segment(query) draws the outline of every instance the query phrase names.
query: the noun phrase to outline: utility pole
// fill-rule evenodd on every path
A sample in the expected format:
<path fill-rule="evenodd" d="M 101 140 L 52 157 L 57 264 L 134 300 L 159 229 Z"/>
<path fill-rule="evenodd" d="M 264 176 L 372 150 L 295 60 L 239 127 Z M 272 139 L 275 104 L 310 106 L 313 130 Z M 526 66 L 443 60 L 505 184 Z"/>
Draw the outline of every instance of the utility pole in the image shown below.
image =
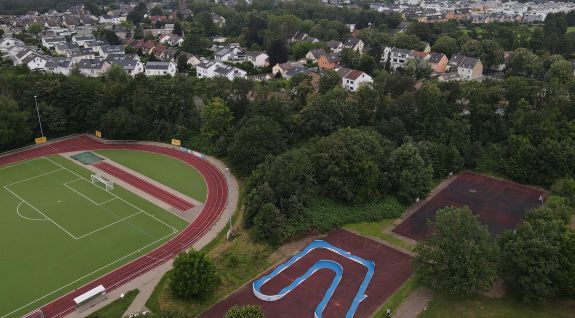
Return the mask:
<path fill-rule="evenodd" d="M 39 123 L 41 134 L 42 137 L 44 137 L 43 131 L 42 124 L 40 116 L 38 104 L 37 100 L 37 96 L 35 94 L 34 96 L 35 102 L 37 113 L 37 115 Z"/>
<path fill-rule="evenodd" d="M 227 239 L 230 240 L 231 240 L 232 232 L 232 221 L 233 211 L 234 210 L 230 209 L 229 216 L 229 228 L 227 234 Z M 227 192 L 227 199 L 229 202 L 229 191 L 230 173 L 229 168 L 225 168 L 225 173 Z M 229 208 L 228 204 L 226 204 L 226 207 Z"/>

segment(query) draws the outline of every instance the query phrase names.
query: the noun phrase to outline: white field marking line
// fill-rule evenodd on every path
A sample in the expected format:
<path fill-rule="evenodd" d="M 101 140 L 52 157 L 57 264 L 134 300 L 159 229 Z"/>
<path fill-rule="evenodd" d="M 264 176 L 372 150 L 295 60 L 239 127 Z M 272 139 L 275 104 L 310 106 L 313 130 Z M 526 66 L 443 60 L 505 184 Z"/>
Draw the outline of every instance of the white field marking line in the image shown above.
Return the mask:
<path fill-rule="evenodd" d="M 84 180 L 84 179 L 79 178 L 65 183 L 62 184 L 66 185 L 77 182 L 77 181 Z"/>
<path fill-rule="evenodd" d="M 53 294 L 58 292 L 63 289 L 68 287 L 73 284 L 77 283 L 77 282 L 86 278 L 116 263 L 137 253 L 141 253 L 142 249 L 146 249 L 155 244 L 168 238 L 169 237 L 174 235 L 177 231 L 167 235 L 143 247 L 141 247 L 134 251 L 97 269 L 92 272 L 81 277 L 53 291 L 14 310 L 0 317 L 1 318 L 5 318 L 12 314 L 25 308 Z"/>
<path fill-rule="evenodd" d="M 140 211 L 128 216 L 118 220 L 114 222 L 100 228 L 88 233 L 77 238 L 80 239 L 81 239 L 87 236 L 91 235 L 104 229 L 114 225 L 118 223 L 122 222 L 139 214 L 143 212 Z"/>
<path fill-rule="evenodd" d="M 4 187 L 4 188 L 16 197 L 27 204 L 55 225 L 67 234 L 76 240 L 79 239 L 76 237 L 64 228 L 47 216 L 34 206 L 28 202 L 11 190 L 5 186 Z"/>
<path fill-rule="evenodd" d="M 147 212 L 136 206 L 130 202 L 122 198 L 111 192 L 108 192 L 117 198 L 118 199 L 126 203 L 139 211 L 140 211 L 152 218 L 158 222 L 168 227 L 177 232 L 178 230 L 172 226 L 152 215 Z M 87 181 L 92 182 L 87 179 L 76 173 L 66 168 L 60 164 L 55 162 L 47 157 L 43 157 L 47 160 L 67 171 Z"/>
<path fill-rule="evenodd" d="M 4 189 L 5 188 L 21 183 L 33 180 L 34 179 L 42 177 L 62 170 L 65 170 L 61 168 L 55 170 L 40 174 L 33 177 L 28 178 L 21 180 L 15 182 L 10 184 L 4 185 Z"/>
<path fill-rule="evenodd" d="M 33 161 L 35 161 L 40 159 L 42 158 L 32 158 L 34 159 L 25 160 L 25 161 L 13 164 L 4 167 L 0 167 L 0 170 L 3 170 L 11 168 L 22 165 L 27 164 Z"/>
<path fill-rule="evenodd" d="M 23 216 L 20 212 L 20 206 L 23 205 L 21 204 L 26 202 L 22 201 L 18 204 L 17 209 L 17 214 L 22 218 L 33 221 L 49 221 L 46 219 L 38 219 L 30 218 Z"/>
<path fill-rule="evenodd" d="M 94 201 L 87 196 L 75 189 L 70 186 L 66 183 L 62 184 L 67 188 L 79 195 L 81 196 L 92 203 L 97 206 L 100 206 L 111 201 L 116 199 L 117 198 L 112 198 L 103 202 L 99 203 Z M 76 180 L 76 181 L 83 180 L 85 179 L 78 179 L 80 180 Z M 140 211 L 136 212 L 139 213 Z"/>

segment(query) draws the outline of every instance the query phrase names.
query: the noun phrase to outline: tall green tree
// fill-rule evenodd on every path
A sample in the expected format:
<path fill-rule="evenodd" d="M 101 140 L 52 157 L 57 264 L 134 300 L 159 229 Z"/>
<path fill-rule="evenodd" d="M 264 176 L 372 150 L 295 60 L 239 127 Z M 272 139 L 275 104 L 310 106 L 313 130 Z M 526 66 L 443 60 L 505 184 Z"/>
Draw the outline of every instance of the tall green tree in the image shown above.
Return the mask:
<path fill-rule="evenodd" d="M 213 98 L 209 103 L 204 106 L 200 113 L 202 121 L 201 131 L 206 137 L 211 139 L 224 136 L 230 131 L 233 120 L 233 114 L 222 98 Z"/>
<path fill-rule="evenodd" d="M 0 149 L 5 150 L 12 146 L 17 145 L 29 139 L 32 132 L 28 125 L 29 113 L 25 111 L 20 110 L 17 102 L 4 96 L 0 96 Z"/>
<path fill-rule="evenodd" d="M 412 143 L 407 143 L 394 150 L 390 155 L 386 172 L 388 185 L 393 189 L 397 196 L 402 202 L 409 203 L 413 202 L 417 198 L 424 198 L 430 189 L 433 172 L 432 166 L 425 162 L 419 153 L 417 146 Z"/>
<path fill-rule="evenodd" d="M 480 223 L 478 216 L 474 215 L 468 207 L 461 208 L 446 208 L 438 210 L 433 226 L 434 232 L 430 238 L 418 244 L 415 251 L 417 255 L 414 261 L 414 266 L 423 283 L 432 289 L 444 291 L 454 296 L 468 296 L 489 290 L 498 272 L 499 252 L 497 244 L 485 226 Z"/>
<path fill-rule="evenodd" d="M 174 260 L 174 267 L 170 277 L 170 288 L 174 296 L 181 299 L 204 299 L 210 296 L 217 286 L 219 279 L 216 273 L 215 265 L 208 259 L 204 253 L 192 250 L 188 252 L 181 252 Z"/>

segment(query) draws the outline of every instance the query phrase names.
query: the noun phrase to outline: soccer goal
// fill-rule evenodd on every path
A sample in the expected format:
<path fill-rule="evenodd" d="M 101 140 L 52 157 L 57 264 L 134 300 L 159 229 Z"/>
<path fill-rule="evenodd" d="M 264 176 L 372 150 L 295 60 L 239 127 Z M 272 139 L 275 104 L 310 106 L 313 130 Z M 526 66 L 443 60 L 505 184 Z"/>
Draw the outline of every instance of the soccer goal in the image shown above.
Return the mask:
<path fill-rule="evenodd" d="M 100 183 L 104 184 L 106 191 L 110 191 L 113 189 L 113 185 L 114 186 L 112 181 L 106 179 L 100 175 L 98 174 L 95 174 L 91 175 L 91 182 L 96 185 L 99 183 Z"/>

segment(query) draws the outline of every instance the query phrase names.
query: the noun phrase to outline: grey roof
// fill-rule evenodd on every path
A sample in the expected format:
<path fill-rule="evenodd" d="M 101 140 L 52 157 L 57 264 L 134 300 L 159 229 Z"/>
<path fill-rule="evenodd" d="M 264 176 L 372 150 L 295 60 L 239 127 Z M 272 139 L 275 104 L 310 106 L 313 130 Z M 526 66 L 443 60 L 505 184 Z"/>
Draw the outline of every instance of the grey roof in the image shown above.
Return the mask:
<path fill-rule="evenodd" d="M 46 63 L 45 67 L 49 69 L 57 68 L 58 67 L 67 68 L 69 67 L 71 63 L 71 59 L 70 58 L 60 57 L 52 57 L 51 59 L 50 57 Z"/>
<path fill-rule="evenodd" d="M 206 69 L 212 66 L 217 63 L 214 61 L 202 61 L 195 67 L 200 68 Z"/>
<path fill-rule="evenodd" d="M 403 49 L 399 48 L 394 48 L 396 47 L 392 48 L 391 52 L 394 53 L 406 54 L 407 55 L 411 54 L 412 50 Z"/>
<path fill-rule="evenodd" d="M 461 67 L 471 69 L 479 62 L 479 59 L 478 59 L 471 57 L 467 57 L 460 63 L 459 67 Z"/>
<path fill-rule="evenodd" d="M 23 49 L 19 52 L 16 54 L 16 58 L 18 59 L 22 59 L 25 55 L 31 53 L 29 52 L 34 52 L 29 49 L 27 48 L 24 49 Z"/>
<path fill-rule="evenodd" d="M 453 66 L 459 66 L 461 63 L 466 57 L 466 56 L 458 54 L 454 54 L 450 59 L 449 58 L 448 65 Z"/>
<path fill-rule="evenodd" d="M 22 60 L 22 64 L 26 64 L 33 60 L 33 59 L 37 58 L 41 58 L 45 60 L 49 59 L 46 56 L 33 52 L 32 53 L 27 56 L 27 57 Z"/>
<path fill-rule="evenodd" d="M 344 44 L 346 46 L 352 47 L 358 44 L 356 43 L 359 43 L 360 39 L 358 38 L 354 38 L 352 37 L 345 40 Z"/>
<path fill-rule="evenodd" d="M 74 39 L 77 41 L 94 41 L 97 39 L 92 35 L 86 35 L 84 36 L 74 36 Z"/>
<path fill-rule="evenodd" d="M 314 57 L 314 58 L 318 59 L 322 56 L 326 54 L 325 50 L 324 50 L 320 48 L 318 49 L 316 49 L 310 50 L 310 52 Z"/>
<path fill-rule="evenodd" d="M 433 63 L 434 64 L 439 63 L 444 55 L 445 54 L 441 53 L 432 52 L 430 53 L 429 54 L 429 63 Z"/>
<path fill-rule="evenodd" d="M 115 53 L 121 53 L 125 52 L 124 46 L 120 45 L 113 45 L 108 46 L 102 46 L 101 49 L 103 52 L 108 54 Z"/>
<path fill-rule="evenodd" d="M 82 59 L 79 63 L 79 68 L 82 69 L 91 69 L 98 70 L 102 68 L 106 62 L 104 59 Z"/>
<path fill-rule="evenodd" d="M 445 80 L 447 81 L 460 79 L 460 77 L 458 73 L 456 72 L 448 72 L 450 73 L 445 73 L 442 75 Z"/>
<path fill-rule="evenodd" d="M 303 67 L 296 67 L 287 71 L 285 75 L 288 78 L 292 77 L 298 74 L 304 74 L 306 75 L 310 73 L 310 72 L 307 68 Z"/>
<path fill-rule="evenodd" d="M 124 70 L 131 71 L 135 69 L 139 62 L 139 61 L 131 59 L 122 59 L 120 60 L 115 60 L 110 63 L 112 64 L 121 66 Z"/>
<path fill-rule="evenodd" d="M 168 70 L 170 63 L 168 62 L 149 61 L 146 65 L 146 68 L 152 70 Z"/>
<path fill-rule="evenodd" d="M 339 67 L 341 68 L 336 69 L 336 71 L 341 78 L 345 77 L 348 73 L 352 71 L 353 70 L 343 67 Z"/>
<path fill-rule="evenodd" d="M 48 36 L 43 38 L 44 41 L 49 43 L 66 42 L 66 41 L 65 37 L 52 36 Z"/>
<path fill-rule="evenodd" d="M 235 68 L 231 66 L 225 65 L 220 65 L 214 69 L 214 73 L 224 76 L 225 76 L 232 72 Z"/>
<path fill-rule="evenodd" d="M 106 57 L 106 61 L 110 62 L 111 63 L 119 61 L 127 60 L 130 61 L 136 61 L 139 59 L 138 58 L 137 54 L 128 54 L 116 53 L 112 53 L 114 54 L 110 54 Z"/>
<path fill-rule="evenodd" d="M 248 56 L 255 58 L 260 55 L 265 53 L 258 51 L 249 51 L 245 54 Z"/>

